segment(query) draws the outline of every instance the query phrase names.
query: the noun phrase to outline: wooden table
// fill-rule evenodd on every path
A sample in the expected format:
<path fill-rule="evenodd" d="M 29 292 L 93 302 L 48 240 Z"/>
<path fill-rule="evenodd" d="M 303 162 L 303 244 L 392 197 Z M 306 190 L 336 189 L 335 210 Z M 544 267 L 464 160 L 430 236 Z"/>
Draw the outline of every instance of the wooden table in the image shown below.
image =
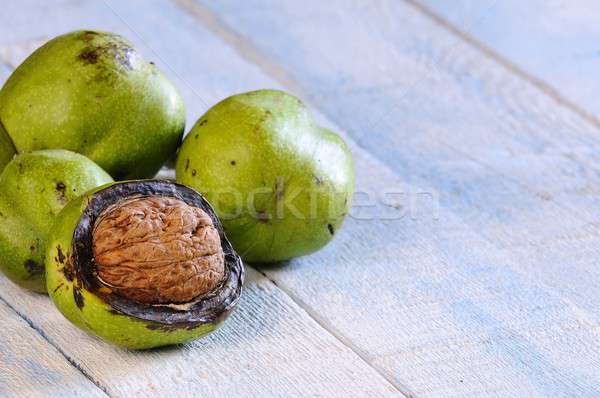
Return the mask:
<path fill-rule="evenodd" d="M 355 155 L 359 193 L 351 216 L 331 246 L 281 267 L 249 269 L 245 294 L 239 308 L 221 330 L 206 338 L 181 347 L 139 352 L 116 349 L 81 332 L 64 319 L 45 296 L 27 293 L 0 277 L 0 396 L 254 396 L 569 397 L 600 397 L 600 131 L 599 6 L 594 0 L 563 1 L 425 0 L 289 0 L 201 1 L 7 0 L 0 8 L 0 81 L 4 80 L 29 52 L 54 35 L 82 28 L 120 32 L 134 42 L 172 78 L 186 99 L 189 126 L 213 103 L 231 94 L 265 87 L 284 88 L 305 99 L 321 122 L 344 134 Z"/>

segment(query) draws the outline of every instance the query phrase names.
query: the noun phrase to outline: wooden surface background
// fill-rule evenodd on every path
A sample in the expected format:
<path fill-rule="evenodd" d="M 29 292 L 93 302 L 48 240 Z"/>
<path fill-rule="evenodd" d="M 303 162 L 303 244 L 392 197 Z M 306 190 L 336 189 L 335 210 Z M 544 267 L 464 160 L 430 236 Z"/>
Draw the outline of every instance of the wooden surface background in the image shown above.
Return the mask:
<path fill-rule="evenodd" d="M 124 1 L 110 0 L 7 0 L 0 11 L 0 83 L 35 48 L 55 35 L 80 28 L 115 31 L 128 37 L 175 82 L 186 100 L 189 126 L 213 103 L 231 94 L 261 88 L 282 88 L 294 93 L 310 104 L 318 120 L 344 135 L 356 159 L 358 190 L 377 198 L 372 207 L 360 193 L 350 217 L 333 243 L 320 252 L 278 267 L 250 269 L 245 292 L 239 308 L 219 332 L 186 346 L 141 352 L 116 349 L 81 332 L 64 319 L 45 296 L 25 292 L 0 276 L 0 396 L 281 396 L 528 397 L 599 397 L 600 393 L 600 125 L 599 119 L 600 7 L 592 0 L 515 1 L 369 0 Z"/>

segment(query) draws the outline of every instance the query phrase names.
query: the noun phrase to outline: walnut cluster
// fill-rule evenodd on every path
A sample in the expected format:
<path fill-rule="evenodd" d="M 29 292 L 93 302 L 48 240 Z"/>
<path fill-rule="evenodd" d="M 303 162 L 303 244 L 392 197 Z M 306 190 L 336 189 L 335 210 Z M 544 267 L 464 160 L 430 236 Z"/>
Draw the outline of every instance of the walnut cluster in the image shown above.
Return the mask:
<path fill-rule="evenodd" d="M 218 286 L 224 276 L 224 257 L 219 234 L 211 219 L 203 210 L 189 205 L 178 199 L 167 197 L 141 197 L 120 202 L 104 211 L 96 222 L 93 232 L 93 252 L 99 278 L 116 293 L 139 302 L 156 304 L 165 303 L 184 303 L 209 292 Z"/>

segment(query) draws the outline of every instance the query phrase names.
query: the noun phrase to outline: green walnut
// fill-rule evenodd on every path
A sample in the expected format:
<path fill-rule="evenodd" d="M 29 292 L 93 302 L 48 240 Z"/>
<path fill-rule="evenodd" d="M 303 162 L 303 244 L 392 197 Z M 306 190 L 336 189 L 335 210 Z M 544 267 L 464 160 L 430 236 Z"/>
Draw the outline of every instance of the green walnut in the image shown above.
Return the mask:
<path fill-rule="evenodd" d="M 152 177 L 175 152 L 181 140 L 185 119 L 183 102 L 177 90 L 152 62 L 147 62 L 130 43 L 118 35 L 93 31 L 77 31 L 60 36 L 48 42 L 31 54 L 11 75 L 0 92 L 0 130 L 4 130 L 11 141 L 12 146 L 0 137 L 0 168 L 5 153 L 14 149 L 19 153 L 42 149 L 62 148 L 80 153 L 93 160 L 116 179 L 123 179 Z"/>
<path fill-rule="evenodd" d="M 0 122 L 0 173 L 14 156 L 16 153 L 16 149 L 15 149 L 11 139 L 3 128 Z"/>
<path fill-rule="evenodd" d="M 215 105 L 200 118 L 182 144 L 176 165 L 177 181 L 192 187 L 200 192 L 212 203 L 223 222 L 226 232 L 235 248 L 247 262 L 275 262 L 289 259 L 316 251 L 328 243 L 339 229 L 349 209 L 354 189 L 354 169 L 350 150 L 339 136 L 317 125 L 302 102 L 290 94 L 273 90 L 262 90 L 232 96 Z"/>
<path fill-rule="evenodd" d="M 135 349 L 142 349 L 185 342 L 205 335 L 219 326 L 235 307 L 240 297 L 244 274 L 243 263 L 224 235 L 221 224 L 208 202 L 194 190 L 168 181 L 141 180 L 109 184 L 92 191 L 67 205 L 58 217 L 50 237 L 46 259 L 47 289 L 53 301 L 66 318 L 82 329 L 118 346 Z"/>
<path fill-rule="evenodd" d="M 44 260 L 48 235 L 56 216 L 69 201 L 94 188 L 112 181 L 111 177 L 92 161 L 81 155 L 64 150 L 43 150 L 16 156 L 5 168 L 0 176 L 0 269 L 14 282 L 23 287 L 40 292 L 46 292 L 44 277 Z"/>

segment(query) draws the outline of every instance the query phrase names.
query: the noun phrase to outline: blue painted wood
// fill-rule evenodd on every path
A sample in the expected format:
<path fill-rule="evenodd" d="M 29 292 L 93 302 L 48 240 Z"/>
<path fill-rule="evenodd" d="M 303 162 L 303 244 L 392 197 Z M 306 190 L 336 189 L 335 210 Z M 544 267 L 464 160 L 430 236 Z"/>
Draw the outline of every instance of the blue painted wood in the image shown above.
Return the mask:
<path fill-rule="evenodd" d="M 0 328 L 0 396 L 5 397 L 107 397 L 104 393 L 89 380 L 76 368 L 54 347 L 48 344 L 46 340 L 13 310 L 0 299 L 0 316 L 2 320 L 2 328 Z"/>
<path fill-rule="evenodd" d="M 420 2 L 428 7 L 437 14 L 532 75 L 542 80 L 576 103 L 582 108 L 597 116 L 600 112 L 600 101 L 597 96 L 600 89 L 600 81 L 597 76 L 600 65 L 600 51 L 598 45 L 600 34 L 598 23 L 600 16 L 600 7 L 597 1 L 589 0 L 558 0 L 550 1 L 538 0 L 523 2 L 515 0 L 503 1 L 492 1 L 462 0 L 449 2 L 441 0 L 421 0 Z"/>
<path fill-rule="evenodd" d="M 441 28 L 414 8 L 392 0 L 370 4 L 340 1 L 291 3 L 255 0 L 239 4 L 231 1 L 201 2 L 222 20 L 212 30 L 229 30 L 248 41 L 237 47 L 248 58 L 264 57 L 263 69 L 283 69 L 296 87 L 364 148 L 390 167 L 403 181 L 439 191 L 442 208 L 437 226 L 421 219 L 411 231 L 396 223 L 385 224 L 387 234 L 371 232 L 375 236 L 386 236 L 399 259 L 393 260 L 384 245 L 365 238 L 364 251 L 378 253 L 352 259 L 339 252 L 327 252 L 330 277 L 324 278 L 325 271 L 316 272 L 320 260 L 297 261 L 294 267 L 267 271 L 271 276 L 323 316 L 393 376 L 419 394 L 515 394 L 527 384 L 528 394 L 596 396 L 598 365 L 586 351 L 599 349 L 594 337 L 600 314 L 592 299 L 600 294 L 596 259 L 598 206 L 597 196 L 592 194 L 599 181 L 597 163 L 598 129 L 550 97 Z M 398 316 L 367 313 L 368 332 L 351 327 L 358 319 L 346 319 L 339 309 L 338 289 L 355 298 L 353 309 L 381 306 L 378 287 L 383 278 L 386 308 L 398 309 Z M 467 384 L 457 382 L 474 359 L 461 343 L 453 346 L 448 318 L 464 327 L 464 333 L 491 350 L 479 356 L 476 368 L 484 376 Z M 416 338 L 411 346 L 407 337 L 391 339 L 385 331 L 403 319 L 402 329 L 424 322 L 423 329 L 409 329 L 425 335 L 430 329 L 437 340 L 428 345 Z M 562 254 L 560 263 L 549 261 L 543 250 L 577 253 L 577 262 Z M 421 270 L 423 252 L 434 253 L 444 263 Z M 586 333 L 585 342 L 572 357 L 559 347 L 567 337 L 576 347 Z M 422 319 L 428 301 L 444 307 L 438 315 Z M 427 360 L 415 363 L 407 352 L 436 352 Z M 453 362 L 447 367 L 438 363 L 441 350 L 452 353 L 442 358 Z M 331 288 L 338 275 L 343 275 L 343 287 Z M 198 11 L 198 19 L 209 25 L 215 23 Z M 344 242 L 345 246 L 356 245 L 357 234 Z M 412 313 L 404 307 L 411 303 L 422 310 Z M 415 267 L 397 265 L 401 262 L 414 263 Z M 415 296 L 411 297 L 401 289 L 409 289 Z M 515 383 L 517 373 L 526 377 Z"/>

